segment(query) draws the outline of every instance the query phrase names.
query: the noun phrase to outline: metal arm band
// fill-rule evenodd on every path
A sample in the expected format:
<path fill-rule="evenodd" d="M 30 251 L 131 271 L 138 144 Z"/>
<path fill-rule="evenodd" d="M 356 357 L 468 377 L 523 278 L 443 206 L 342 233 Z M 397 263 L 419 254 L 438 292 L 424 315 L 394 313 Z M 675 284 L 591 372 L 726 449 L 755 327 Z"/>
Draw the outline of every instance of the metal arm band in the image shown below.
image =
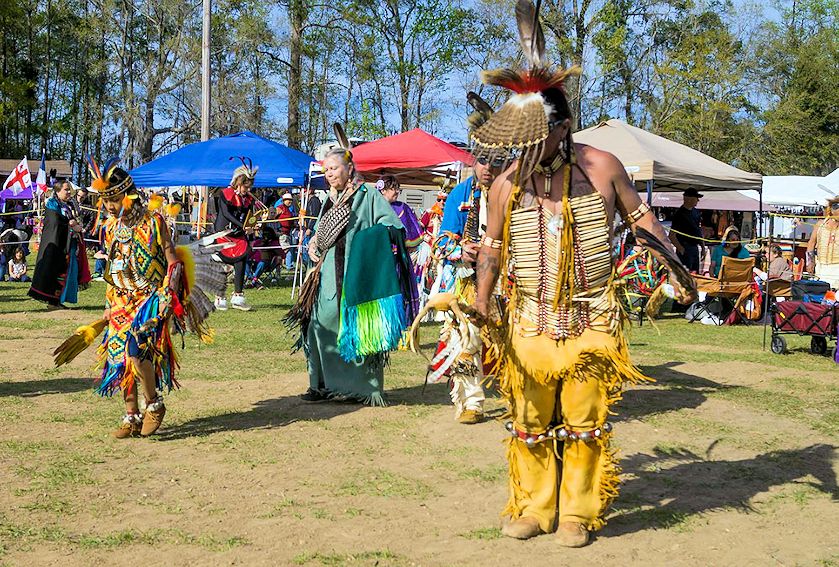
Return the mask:
<path fill-rule="evenodd" d="M 492 249 L 501 249 L 502 245 L 502 240 L 498 240 L 487 236 L 484 236 L 481 240 L 481 244 L 488 247 Z"/>
<path fill-rule="evenodd" d="M 636 209 L 628 214 L 626 220 L 629 225 L 635 224 L 637 222 L 651 210 L 648 204 L 642 202 Z"/>

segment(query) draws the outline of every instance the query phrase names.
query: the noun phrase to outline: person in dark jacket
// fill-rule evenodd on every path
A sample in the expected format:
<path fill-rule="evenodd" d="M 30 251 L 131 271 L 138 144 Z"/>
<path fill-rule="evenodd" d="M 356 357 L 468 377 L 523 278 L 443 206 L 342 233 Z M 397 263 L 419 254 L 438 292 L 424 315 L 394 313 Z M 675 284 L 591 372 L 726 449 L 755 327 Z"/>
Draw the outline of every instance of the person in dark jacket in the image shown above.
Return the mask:
<path fill-rule="evenodd" d="M 689 189 L 684 192 L 684 201 L 682 206 L 677 210 L 672 219 L 672 224 L 669 238 L 675 247 L 679 258 L 682 262 L 691 272 L 698 273 L 700 268 L 700 248 L 702 244 L 702 236 L 700 214 L 696 207 L 703 195 L 699 193 L 694 189 Z"/>
<path fill-rule="evenodd" d="M 28 295 L 34 299 L 45 302 L 54 307 L 65 307 L 64 303 L 77 303 L 79 290 L 85 288 L 91 279 L 80 221 L 76 218 L 78 212 L 72 201 L 72 187 L 69 181 L 62 181 L 55 186 L 54 195 L 46 201 L 43 227 L 35 269 Z"/>

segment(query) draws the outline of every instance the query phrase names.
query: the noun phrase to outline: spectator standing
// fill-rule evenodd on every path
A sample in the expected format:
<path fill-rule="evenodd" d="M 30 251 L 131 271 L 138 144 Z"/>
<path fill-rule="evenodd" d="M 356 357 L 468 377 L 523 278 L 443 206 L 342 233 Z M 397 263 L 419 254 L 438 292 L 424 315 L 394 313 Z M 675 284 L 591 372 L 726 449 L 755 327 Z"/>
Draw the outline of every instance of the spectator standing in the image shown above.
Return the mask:
<path fill-rule="evenodd" d="M 700 266 L 700 259 L 704 253 L 704 246 L 701 239 L 702 235 L 700 212 L 695 209 L 703 195 L 693 189 L 689 189 L 684 192 L 683 199 L 683 205 L 677 210 L 672 219 L 672 225 L 669 237 L 676 248 L 679 259 L 691 272 L 698 273 Z M 703 254 L 699 253 L 702 246 Z"/>
<path fill-rule="evenodd" d="M 293 231 L 296 224 L 292 219 L 296 216 L 294 212 L 293 201 L 293 196 L 288 192 L 282 195 L 281 200 L 277 202 L 276 211 L 279 222 L 279 226 L 278 233 L 279 243 L 283 248 L 283 262 L 287 269 L 293 269 Z"/>

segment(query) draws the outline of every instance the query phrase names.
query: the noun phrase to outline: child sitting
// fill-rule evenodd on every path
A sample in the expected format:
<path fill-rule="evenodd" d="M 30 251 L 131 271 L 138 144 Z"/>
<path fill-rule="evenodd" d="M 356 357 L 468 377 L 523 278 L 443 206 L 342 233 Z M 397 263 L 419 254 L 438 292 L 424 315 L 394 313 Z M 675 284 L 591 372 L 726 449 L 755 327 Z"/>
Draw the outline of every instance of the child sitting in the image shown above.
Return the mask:
<path fill-rule="evenodd" d="M 30 278 L 27 274 L 28 269 L 23 249 L 19 247 L 15 249 L 12 259 L 8 263 L 9 282 L 31 282 Z"/>
<path fill-rule="evenodd" d="M 246 270 L 247 286 L 259 289 L 263 287 L 259 279 L 267 268 L 269 272 L 273 269 L 275 261 L 274 258 L 278 256 L 281 257 L 277 248 L 279 244 L 276 233 L 270 226 L 264 225 L 258 238 L 252 242 L 252 250 Z"/>

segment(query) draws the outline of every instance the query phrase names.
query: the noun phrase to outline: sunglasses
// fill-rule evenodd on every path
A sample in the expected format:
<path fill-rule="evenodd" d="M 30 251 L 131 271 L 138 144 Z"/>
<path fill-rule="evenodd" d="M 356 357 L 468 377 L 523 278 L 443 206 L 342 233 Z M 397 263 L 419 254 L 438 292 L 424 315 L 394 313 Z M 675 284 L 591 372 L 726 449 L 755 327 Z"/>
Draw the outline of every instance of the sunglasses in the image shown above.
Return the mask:
<path fill-rule="evenodd" d="M 831 210 L 839 210 L 839 202 L 835 202 L 830 205 Z"/>
<path fill-rule="evenodd" d="M 436 201 L 439 202 L 443 202 L 446 200 L 443 198 L 437 198 Z"/>
<path fill-rule="evenodd" d="M 504 164 L 503 158 L 496 157 L 491 161 L 485 157 L 480 157 L 476 160 L 479 164 L 493 168 L 502 168 Z"/>

